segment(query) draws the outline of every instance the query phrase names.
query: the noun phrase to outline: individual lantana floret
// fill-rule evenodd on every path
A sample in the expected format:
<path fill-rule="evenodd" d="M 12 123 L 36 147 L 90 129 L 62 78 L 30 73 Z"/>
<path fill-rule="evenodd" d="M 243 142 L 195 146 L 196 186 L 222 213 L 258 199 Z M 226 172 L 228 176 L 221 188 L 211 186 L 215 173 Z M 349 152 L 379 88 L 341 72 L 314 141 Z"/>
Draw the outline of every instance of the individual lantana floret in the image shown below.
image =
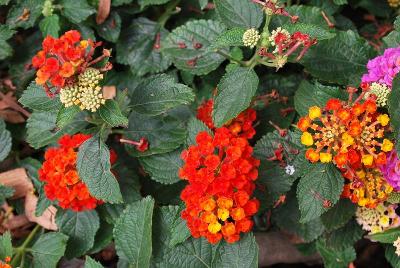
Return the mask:
<path fill-rule="evenodd" d="M 98 86 L 94 88 L 88 87 L 84 88 L 84 87 L 80 88 L 80 93 L 79 98 L 80 102 L 80 106 L 79 106 L 81 110 L 88 110 L 92 112 L 96 112 L 100 107 L 101 105 L 105 104 L 105 99 L 103 98 L 102 89 L 100 86 Z"/>
<path fill-rule="evenodd" d="M 386 163 L 384 164 L 378 165 L 379 168 L 382 174 L 385 179 L 396 191 L 400 191 L 400 160 L 398 157 L 396 150 L 395 149 L 386 154 Z"/>
<path fill-rule="evenodd" d="M 399 237 L 394 241 L 393 245 L 395 248 L 395 252 L 397 256 L 400 256 L 400 237 Z"/>
<path fill-rule="evenodd" d="M 248 108 L 237 116 L 237 117 L 233 119 L 225 125 L 233 134 L 247 139 L 251 139 L 255 134 L 255 130 L 253 124 L 256 119 L 256 112 L 254 109 Z M 213 100 L 211 99 L 204 102 L 198 107 L 197 112 L 197 118 L 203 122 L 206 126 L 212 130 L 216 129 L 215 128 L 212 119 L 213 104 Z"/>
<path fill-rule="evenodd" d="M 9 256 L 5 257 L 4 261 L 2 260 L 0 260 L 0 268 L 12 268 L 12 267 L 9 263 L 11 262 L 11 258 L 12 257 Z"/>
<path fill-rule="evenodd" d="M 400 5 L 400 0 L 387 0 L 388 3 L 390 7 L 395 8 L 399 7 Z"/>
<path fill-rule="evenodd" d="M 182 157 L 184 165 L 179 172 L 179 176 L 189 182 L 181 194 L 181 199 L 185 202 L 186 208 L 182 213 L 182 218 L 186 220 L 189 229 L 194 237 L 205 237 L 211 243 L 216 243 L 223 238 L 230 243 L 236 242 L 240 237 L 240 233 L 249 232 L 254 224 L 250 217 L 258 211 L 259 205 L 258 200 L 251 197 L 255 188 L 254 180 L 258 177 L 258 168 L 260 161 L 252 157 L 253 148 L 249 144 L 247 139 L 233 135 L 227 127 L 215 129 L 215 135 L 213 136 L 206 132 L 200 132 L 196 138 L 197 144 L 191 146 L 182 152 Z"/>
<path fill-rule="evenodd" d="M 67 86 L 63 88 L 61 88 L 60 93 L 60 99 L 61 103 L 63 103 L 65 107 L 70 107 L 74 105 L 80 105 L 81 102 L 79 96 L 80 98 L 80 90 L 78 85 L 73 85 L 71 86 Z"/>
<path fill-rule="evenodd" d="M 45 0 L 45 2 L 43 4 L 42 12 L 43 16 L 48 17 L 52 15 L 54 11 L 54 9 L 53 0 Z"/>
<path fill-rule="evenodd" d="M 252 28 L 245 31 L 242 38 L 244 46 L 252 48 L 254 48 L 257 44 L 261 37 L 257 29 Z"/>
<path fill-rule="evenodd" d="M 362 82 L 370 83 L 375 82 L 382 84 L 385 84 L 391 88 L 392 86 L 392 82 L 397 73 L 399 73 L 400 69 L 399 58 L 400 60 L 400 47 L 395 48 L 389 48 L 384 51 L 384 54 L 370 60 L 367 65 L 368 73 L 363 75 Z"/>
<path fill-rule="evenodd" d="M 356 219 L 359 225 L 361 225 L 363 229 L 367 231 L 371 234 L 379 233 L 389 229 L 394 228 L 400 225 L 400 217 L 396 213 L 397 205 L 392 204 L 388 205 L 383 204 L 379 204 L 377 207 L 373 208 L 358 207 L 356 213 Z"/>
<path fill-rule="evenodd" d="M 42 50 L 35 55 L 32 60 L 32 66 L 37 69 L 36 78 L 36 83 L 43 86 L 47 94 L 51 97 L 58 93 L 62 87 L 73 85 L 77 79 L 77 75 L 81 74 L 89 67 L 99 62 L 103 59 L 110 56 L 110 51 L 104 49 L 103 54 L 99 57 L 93 60 L 93 55 L 96 47 L 100 46 L 101 42 L 96 43 L 89 39 L 87 40 L 81 40 L 81 35 L 77 30 L 72 30 L 67 32 L 59 38 L 55 38 L 48 36 L 42 41 Z M 111 68 L 111 64 L 107 63 L 105 67 L 102 68 L 102 71 L 106 71 Z"/>
<path fill-rule="evenodd" d="M 376 102 L 379 107 L 386 107 L 390 91 L 391 91 L 389 87 L 385 84 L 381 84 L 373 82 L 369 87 L 369 89 L 366 93 L 364 97 L 364 99 L 366 99 L 370 98 L 371 95 L 374 95 L 376 99 Z"/>
<path fill-rule="evenodd" d="M 377 164 L 383 164 L 387 161 L 385 153 L 391 151 L 394 146 L 392 142 L 384 137 L 385 132 L 389 126 L 389 117 L 385 114 L 381 114 L 377 112 L 377 105 L 373 99 L 369 99 L 362 103 L 360 101 L 365 93 L 364 91 L 354 102 L 350 101 L 353 95 L 351 92 L 347 103 L 338 99 L 332 99 L 328 100 L 324 108 L 316 107 L 310 107 L 308 115 L 300 119 L 298 123 L 298 127 L 303 133 L 300 141 L 309 148 L 306 153 L 306 158 L 312 162 L 328 162 L 333 161 L 338 168 L 359 168 L 361 163 L 368 167 L 372 167 Z M 355 89 L 348 88 L 354 92 Z"/>
<path fill-rule="evenodd" d="M 383 177 L 381 173 L 378 169 L 360 169 L 356 171 L 349 169 L 344 172 L 343 175 L 348 181 L 346 183 L 343 190 L 342 197 L 349 198 L 353 203 L 357 204 L 362 207 L 373 208 L 387 199 L 389 195 L 393 190 L 393 186 L 392 188 Z"/>
<path fill-rule="evenodd" d="M 71 209 L 75 211 L 79 211 L 93 209 L 98 205 L 103 203 L 103 201 L 98 200 L 91 195 L 85 183 L 80 178 L 76 166 L 78 149 L 81 144 L 91 137 L 91 135 L 77 134 L 72 136 L 68 135 L 65 135 L 58 140 L 59 147 L 55 148 L 49 148 L 45 154 L 45 160 L 42 166 L 39 170 L 39 178 L 44 184 L 44 190 L 48 199 L 54 201 L 58 201 L 59 206 L 65 209 Z M 109 160 L 113 163 L 116 159 L 115 153 L 112 153 Z"/>

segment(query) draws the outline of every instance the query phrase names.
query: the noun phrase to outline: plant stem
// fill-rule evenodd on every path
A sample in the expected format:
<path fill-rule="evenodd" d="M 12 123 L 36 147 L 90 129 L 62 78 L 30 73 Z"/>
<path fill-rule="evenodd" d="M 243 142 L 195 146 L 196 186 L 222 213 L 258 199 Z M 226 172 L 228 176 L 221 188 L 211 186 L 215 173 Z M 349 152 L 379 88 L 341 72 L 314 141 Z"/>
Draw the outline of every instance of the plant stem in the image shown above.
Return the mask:
<path fill-rule="evenodd" d="M 246 64 L 242 61 L 234 59 L 232 56 L 226 53 L 221 50 L 216 50 L 216 54 L 217 53 L 223 56 L 231 61 L 232 61 L 241 65 L 242 65 Z"/>
<path fill-rule="evenodd" d="M 169 18 L 174 14 L 174 11 L 176 7 L 180 1 L 181 0 L 175 0 L 171 2 L 166 6 L 166 10 L 165 11 L 158 20 L 158 24 L 159 24 L 161 28 L 164 27 Z"/>
<path fill-rule="evenodd" d="M 36 225 L 34 228 L 25 240 L 21 246 L 15 249 L 16 251 L 16 253 L 12 260 L 11 265 L 13 267 L 17 267 L 17 265 L 20 261 L 20 259 L 24 260 L 25 250 L 26 252 L 27 247 L 35 236 L 37 232 L 41 229 L 40 225 Z"/>

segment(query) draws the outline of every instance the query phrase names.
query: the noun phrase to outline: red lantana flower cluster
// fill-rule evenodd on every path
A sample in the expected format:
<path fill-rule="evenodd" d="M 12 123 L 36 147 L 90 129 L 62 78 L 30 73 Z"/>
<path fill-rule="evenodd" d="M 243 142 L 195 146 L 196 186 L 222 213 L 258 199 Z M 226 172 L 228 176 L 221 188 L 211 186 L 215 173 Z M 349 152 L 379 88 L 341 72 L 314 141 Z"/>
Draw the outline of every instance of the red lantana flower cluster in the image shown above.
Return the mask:
<path fill-rule="evenodd" d="M 81 211 L 95 208 L 98 205 L 103 203 L 103 201 L 97 199 L 92 196 L 84 182 L 80 178 L 76 166 L 78 147 L 84 142 L 92 136 L 89 135 L 77 134 L 72 136 L 66 135 L 60 138 L 58 142 L 60 146 L 57 148 L 51 148 L 46 151 L 45 156 L 45 160 L 39 172 L 39 179 L 45 183 L 44 190 L 47 198 L 53 201 L 58 201 L 59 206 L 65 209 L 71 209 L 75 211 Z M 111 153 L 110 159 L 112 163 L 116 161 L 116 153 Z"/>
<path fill-rule="evenodd" d="M 256 110 L 249 108 L 241 113 L 235 118 L 226 124 L 225 126 L 234 134 L 247 139 L 251 139 L 256 133 L 253 127 L 253 123 L 256 119 Z M 216 130 L 214 124 L 212 120 L 213 100 L 211 99 L 204 102 L 198 107 L 197 112 L 197 118 L 203 122 L 206 126 L 212 130 Z"/>
<path fill-rule="evenodd" d="M 49 96 L 53 96 L 56 93 L 63 87 L 74 83 L 78 74 L 83 72 L 87 67 L 99 61 L 111 53 L 107 50 L 103 50 L 103 55 L 92 62 L 92 58 L 95 48 L 101 45 L 101 42 L 94 42 L 90 39 L 86 40 L 81 40 L 81 35 L 77 30 L 72 30 L 67 32 L 59 38 L 55 38 L 48 36 L 42 41 L 42 50 L 35 55 L 32 60 L 32 66 L 37 69 L 36 78 L 36 83 L 43 86 Z M 56 88 L 55 92 L 50 91 L 52 88 Z"/>
<path fill-rule="evenodd" d="M 193 237 L 204 237 L 211 243 L 216 243 L 223 238 L 230 243 L 234 243 L 240 239 L 240 233 L 250 232 L 254 223 L 251 218 L 259 209 L 259 201 L 251 197 L 255 188 L 254 182 L 258 176 L 258 168 L 260 161 L 252 157 L 253 149 L 249 144 L 247 136 L 253 136 L 252 131 L 247 130 L 241 131 L 255 120 L 255 111 L 249 109 L 226 126 L 219 128 L 213 128 L 213 135 L 204 131 L 197 134 L 196 144 L 183 151 L 181 156 L 184 161 L 184 166 L 180 169 L 179 176 L 189 182 L 181 194 L 181 199 L 186 203 L 186 208 L 182 213 L 182 218 L 185 219 Z M 210 119 L 211 109 L 206 112 L 200 108 L 200 118 Z M 206 103 L 210 105 L 210 100 Z"/>

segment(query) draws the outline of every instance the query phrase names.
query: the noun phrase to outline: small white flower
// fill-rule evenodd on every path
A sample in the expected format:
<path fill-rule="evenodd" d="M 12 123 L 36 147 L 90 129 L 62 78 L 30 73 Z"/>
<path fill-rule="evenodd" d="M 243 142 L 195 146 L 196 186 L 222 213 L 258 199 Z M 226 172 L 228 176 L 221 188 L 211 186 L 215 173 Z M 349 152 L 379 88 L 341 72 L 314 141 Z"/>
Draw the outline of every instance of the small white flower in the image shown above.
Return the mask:
<path fill-rule="evenodd" d="M 396 252 L 396 255 L 400 256 L 400 237 L 398 237 L 396 241 L 394 241 L 393 245 L 396 249 L 395 254 Z"/>
<path fill-rule="evenodd" d="M 287 165 L 285 168 L 285 170 L 286 174 L 290 175 L 290 176 L 294 174 L 295 170 L 294 166 L 292 165 Z"/>

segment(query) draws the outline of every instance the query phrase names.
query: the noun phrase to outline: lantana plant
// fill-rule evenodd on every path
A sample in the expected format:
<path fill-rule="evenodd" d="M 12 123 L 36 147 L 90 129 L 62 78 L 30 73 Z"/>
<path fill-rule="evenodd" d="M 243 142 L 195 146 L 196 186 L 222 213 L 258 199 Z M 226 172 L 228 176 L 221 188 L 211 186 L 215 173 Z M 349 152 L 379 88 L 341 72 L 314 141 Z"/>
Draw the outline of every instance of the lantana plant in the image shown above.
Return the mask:
<path fill-rule="evenodd" d="M 284 0 L 117 0 L 113 1 L 65 0 L 0 1 L 0 155 L 0 268 L 29 267 L 69 267 L 73 264 L 88 267 L 262 267 L 284 261 L 289 263 L 314 261 L 328 267 L 365 267 L 362 256 L 375 241 L 380 243 L 377 255 L 382 255 L 381 265 L 400 266 L 400 116 L 400 32 L 399 1 Z"/>

